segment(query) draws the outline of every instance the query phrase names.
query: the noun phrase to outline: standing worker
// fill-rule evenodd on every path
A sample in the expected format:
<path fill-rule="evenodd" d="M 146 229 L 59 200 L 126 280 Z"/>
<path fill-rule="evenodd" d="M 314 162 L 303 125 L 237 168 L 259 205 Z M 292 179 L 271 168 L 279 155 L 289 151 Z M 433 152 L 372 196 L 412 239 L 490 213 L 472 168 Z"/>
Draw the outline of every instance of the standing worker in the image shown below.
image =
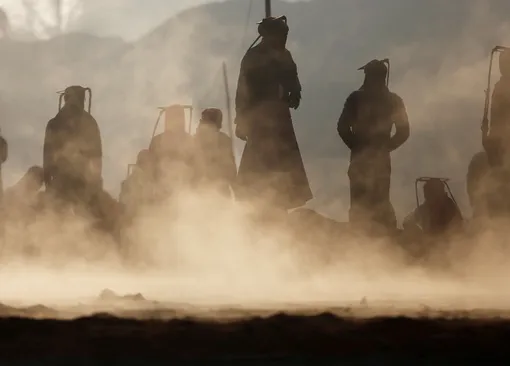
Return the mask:
<path fill-rule="evenodd" d="M 285 17 L 269 17 L 259 22 L 258 31 L 262 40 L 259 44 L 249 49 L 242 60 L 236 95 L 236 136 L 246 142 L 239 169 L 236 185 L 236 198 L 246 199 L 284 211 L 302 206 L 313 197 L 305 170 L 295 133 L 289 108 L 298 109 L 301 98 L 301 86 L 296 65 L 291 54 L 285 47 L 289 30 Z"/>
<path fill-rule="evenodd" d="M 195 136 L 195 165 L 198 183 L 199 187 L 216 190 L 226 197 L 231 197 L 231 188 L 234 189 L 234 185 L 237 173 L 231 138 L 221 131 L 223 118 L 221 110 L 214 108 L 209 108 L 204 110 Z"/>
<path fill-rule="evenodd" d="M 377 224 L 389 229 L 396 228 L 396 217 L 390 198 L 391 160 L 390 153 L 406 142 L 410 134 L 410 128 L 405 106 L 401 98 L 396 94 L 389 91 L 387 83 L 388 75 L 387 61 L 373 60 L 358 70 L 364 70 L 365 78 L 363 85 L 360 89 L 350 94 L 346 101 L 341 115 L 338 122 L 338 132 L 343 141 L 351 151 L 350 163 L 348 174 L 350 181 L 350 201 L 349 222 L 363 226 Z M 393 126 L 397 127 L 395 134 L 391 135 Z"/>
<path fill-rule="evenodd" d="M 48 192 L 66 201 L 74 202 L 78 201 L 87 203 L 102 191 L 102 145 L 100 132 L 97 122 L 89 113 L 91 103 L 89 94 L 89 112 L 84 111 L 86 92 L 91 90 L 80 86 L 72 86 L 65 89 L 63 93 L 64 105 L 53 119 L 49 121 L 46 130 L 44 145 L 44 157 L 43 161 L 44 181 Z"/>

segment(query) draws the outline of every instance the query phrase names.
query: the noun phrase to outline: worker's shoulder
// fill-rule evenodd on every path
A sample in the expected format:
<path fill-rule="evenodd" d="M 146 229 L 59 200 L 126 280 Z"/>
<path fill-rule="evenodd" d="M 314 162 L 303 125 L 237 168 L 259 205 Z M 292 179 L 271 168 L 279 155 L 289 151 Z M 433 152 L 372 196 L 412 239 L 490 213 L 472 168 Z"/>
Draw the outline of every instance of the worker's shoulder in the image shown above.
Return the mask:
<path fill-rule="evenodd" d="M 356 103 L 361 99 L 363 95 L 363 91 L 361 90 L 355 90 L 348 95 L 345 101 L 345 105 L 351 105 Z"/>
<path fill-rule="evenodd" d="M 243 57 L 241 62 L 242 66 L 247 67 L 255 65 L 259 63 L 268 55 L 266 51 L 259 45 L 256 45 L 248 50 Z"/>
<path fill-rule="evenodd" d="M 389 97 L 392 102 L 396 104 L 404 104 L 404 102 L 401 96 L 394 92 L 390 91 L 389 92 Z"/>
<path fill-rule="evenodd" d="M 97 124 L 97 122 L 95 118 L 87 111 L 83 111 L 82 114 L 82 118 L 93 123 Z"/>
<path fill-rule="evenodd" d="M 63 121 L 64 120 L 57 115 L 49 120 L 46 127 L 47 131 L 52 130 L 59 127 L 59 126 Z"/>

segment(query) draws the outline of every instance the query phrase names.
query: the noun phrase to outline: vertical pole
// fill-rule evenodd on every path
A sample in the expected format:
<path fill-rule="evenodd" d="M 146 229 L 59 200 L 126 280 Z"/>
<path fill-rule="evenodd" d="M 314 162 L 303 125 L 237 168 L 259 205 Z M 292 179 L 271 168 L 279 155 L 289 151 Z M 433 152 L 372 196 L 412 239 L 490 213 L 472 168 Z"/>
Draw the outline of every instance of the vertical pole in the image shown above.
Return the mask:
<path fill-rule="evenodd" d="M 272 15 L 271 4 L 271 0 L 265 0 L 265 10 L 266 18 L 270 17 Z"/>
<path fill-rule="evenodd" d="M 63 4 L 62 0 L 54 0 L 54 2 L 55 20 L 56 28 L 59 35 L 62 33 L 63 29 Z"/>
<path fill-rule="evenodd" d="M 231 104 L 229 88 L 228 80 L 227 67 L 225 62 L 223 62 L 223 75 L 224 83 L 226 98 L 226 105 L 228 122 L 229 130 L 229 134 L 232 140 L 233 141 L 234 141 L 234 137 L 233 126 L 231 110 Z"/>

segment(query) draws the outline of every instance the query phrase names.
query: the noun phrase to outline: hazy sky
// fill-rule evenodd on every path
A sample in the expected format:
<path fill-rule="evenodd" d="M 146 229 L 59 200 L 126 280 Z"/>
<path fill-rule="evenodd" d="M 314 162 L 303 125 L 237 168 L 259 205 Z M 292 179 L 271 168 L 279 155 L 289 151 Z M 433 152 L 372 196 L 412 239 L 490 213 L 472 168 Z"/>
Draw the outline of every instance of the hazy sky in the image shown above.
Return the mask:
<path fill-rule="evenodd" d="M 164 1 L 158 0 L 124 0 L 121 6 L 127 9 L 123 11 L 119 11 L 116 15 L 118 20 L 111 22 L 106 32 L 109 35 L 119 35 L 122 31 L 124 38 L 134 38 L 139 36 L 139 33 L 145 32 L 152 22 L 159 23 L 177 13 L 187 8 L 209 2 L 213 2 L 210 0 L 169 0 Z M 0 5 L 8 12 L 14 27 L 18 27 L 24 23 L 24 12 L 21 0 L 0 0 Z M 132 32 L 126 35 L 122 25 L 127 19 L 122 15 L 128 15 L 133 8 L 137 9 L 139 17 L 139 22 L 132 27 Z M 108 13 L 115 16 L 115 13 L 111 13 L 112 8 L 118 7 L 119 0 L 107 0 L 102 4 L 99 2 L 91 3 L 95 0 L 87 0 L 85 4 L 89 7 L 92 3 L 94 8 L 105 8 L 104 13 Z M 48 12 L 48 5 L 53 1 L 49 0 L 28 0 L 27 2 L 35 4 L 41 12 Z M 69 5 L 73 5 L 79 1 L 76 0 L 65 0 Z M 166 11 L 161 12 L 162 5 Z M 140 3 L 139 7 L 134 4 Z M 97 12 L 98 16 L 101 13 Z"/>
<path fill-rule="evenodd" d="M 82 2 L 83 8 L 74 7 L 75 14 L 86 8 L 85 15 L 79 21 L 72 24 L 72 28 L 104 36 L 120 36 L 128 41 L 139 37 L 175 14 L 188 8 L 211 2 L 221 2 L 225 0 L 87 0 Z M 21 29 L 25 23 L 26 19 L 21 0 L 0 0 L 0 6 L 7 10 L 14 28 Z M 36 5 L 40 13 L 46 13 L 47 20 L 51 21 L 51 12 L 49 6 L 53 0 L 23 0 Z M 264 12 L 264 2 L 260 0 L 252 0 L 253 12 L 259 12 L 262 16 Z M 64 11 L 65 12 L 74 5 L 80 2 L 79 0 L 65 0 L 67 7 Z M 236 0 L 245 2 L 248 9 L 250 0 Z M 289 2 L 302 1 L 304 0 L 283 0 Z M 136 16 L 136 22 L 132 21 Z"/>

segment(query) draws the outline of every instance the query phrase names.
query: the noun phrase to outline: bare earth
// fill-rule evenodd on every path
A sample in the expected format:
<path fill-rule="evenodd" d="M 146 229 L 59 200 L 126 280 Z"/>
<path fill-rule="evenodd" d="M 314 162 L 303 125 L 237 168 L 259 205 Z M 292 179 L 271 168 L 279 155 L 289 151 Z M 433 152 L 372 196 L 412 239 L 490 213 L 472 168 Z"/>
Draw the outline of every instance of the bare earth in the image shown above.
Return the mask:
<path fill-rule="evenodd" d="M 379 307 L 375 308 L 365 303 L 349 308 L 316 308 L 296 307 L 284 314 L 275 309 L 238 309 L 226 308 L 206 309 L 176 304 L 171 308 L 167 305 L 145 300 L 142 295 L 120 297 L 106 290 L 95 302 L 65 309 L 53 309 L 42 306 L 22 308 L 0 306 L 0 364 L 35 364 L 82 364 L 93 365 L 108 361 L 122 362 L 126 365 L 156 365 L 180 362 L 187 364 L 217 361 L 221 364 L 353 364 L 394 364 L 398 363 L 411 364 L 507 364 L 510 360 L 510 314 L 498 311 L 480 310 L 461 312 L 436 311 L 426 308 L 405 311 Z"/>

